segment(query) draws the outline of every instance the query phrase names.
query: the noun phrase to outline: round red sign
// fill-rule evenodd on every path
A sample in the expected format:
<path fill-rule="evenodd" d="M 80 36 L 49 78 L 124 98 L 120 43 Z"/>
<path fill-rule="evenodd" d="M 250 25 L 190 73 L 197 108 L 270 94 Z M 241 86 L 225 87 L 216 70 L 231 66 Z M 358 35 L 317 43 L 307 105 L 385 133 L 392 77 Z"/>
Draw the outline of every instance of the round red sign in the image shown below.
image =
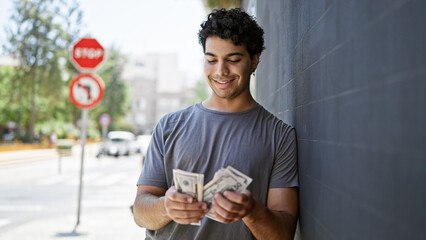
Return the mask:
<path fill-rule="evenodd" d="M 101 78 L 97 77 L 96 75 L 92 74 L 83 73 L 76 76 L 73 80 L 70 85 L 70 97 L 72 101 L 77 107 L 82 108 L 92 108 L 99 104 L 103 98 L 104 92 L 104 84 Z"/>
<path fill-rule="evenodd" d="M 99 64 L 103 61 L 104 57 L 104 49 L 99 43 L 96 39 L 90 38 L 82 38 L 73 45 L 71 56 L 71 60 L 78 69 L 82 71 L 94 71 Z"/>
<path fill-rule="evenodd" d="M 110 124 L 111 120 L 110 116 L 108 114 L 104 113 L 105 114 L 101 114 L 99 118 L 99 122 L 101 126 L 108 126 Z"/>

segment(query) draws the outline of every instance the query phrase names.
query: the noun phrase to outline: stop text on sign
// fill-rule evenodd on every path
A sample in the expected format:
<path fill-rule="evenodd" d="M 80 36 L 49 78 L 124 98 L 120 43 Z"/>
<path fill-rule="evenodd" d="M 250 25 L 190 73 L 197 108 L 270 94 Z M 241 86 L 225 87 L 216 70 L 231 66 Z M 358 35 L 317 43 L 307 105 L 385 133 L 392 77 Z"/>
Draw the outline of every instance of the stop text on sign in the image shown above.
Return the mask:
<path fill-rule="evenodd" d="M 89 48 L 85 48 L 77 47 L 74 52 L 75 56 L 75 58 L 82 58 L 95 59 L 103 57 L 104 51 L 101 49 Z"/>
<path fill-rule="evenodd" d="M 104 59 L 104 49 L 95 38 L 82 38 L 73 45 L 71 53 L 71 60 L 72 62 L 80 72 L 94 72 L 99 65 L 101 64 Z"/>

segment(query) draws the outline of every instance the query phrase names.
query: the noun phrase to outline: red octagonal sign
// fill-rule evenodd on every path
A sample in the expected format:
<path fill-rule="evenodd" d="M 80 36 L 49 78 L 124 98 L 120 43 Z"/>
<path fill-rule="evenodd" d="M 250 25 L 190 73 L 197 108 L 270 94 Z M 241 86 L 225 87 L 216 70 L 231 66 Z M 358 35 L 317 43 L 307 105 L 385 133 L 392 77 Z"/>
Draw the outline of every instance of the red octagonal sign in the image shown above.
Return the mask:
<path fill-rule="evenodd" d="M 94 71 L 99 64 L 103 61 L 104 57 L 104 49 L 99 43 L 96 39 L 90 38 L 82 38 L 74 44 L 72 50 L 71 59 L 74 65 L 81 71 Z"/>

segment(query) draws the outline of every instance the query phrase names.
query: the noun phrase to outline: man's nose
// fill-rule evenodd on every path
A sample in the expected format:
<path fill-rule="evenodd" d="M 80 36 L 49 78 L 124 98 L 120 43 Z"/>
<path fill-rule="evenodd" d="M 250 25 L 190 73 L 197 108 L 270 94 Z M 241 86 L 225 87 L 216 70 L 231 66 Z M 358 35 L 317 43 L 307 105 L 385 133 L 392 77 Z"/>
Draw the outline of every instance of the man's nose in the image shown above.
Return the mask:
<path fill-rule="evenodd" d="M 221 76 L 225 76 L 229 74 L 229 69 L 226 63 L 227 62 L 221 61 L 219 61 L 217 65 L 216 72 L 216 74 Z"/>

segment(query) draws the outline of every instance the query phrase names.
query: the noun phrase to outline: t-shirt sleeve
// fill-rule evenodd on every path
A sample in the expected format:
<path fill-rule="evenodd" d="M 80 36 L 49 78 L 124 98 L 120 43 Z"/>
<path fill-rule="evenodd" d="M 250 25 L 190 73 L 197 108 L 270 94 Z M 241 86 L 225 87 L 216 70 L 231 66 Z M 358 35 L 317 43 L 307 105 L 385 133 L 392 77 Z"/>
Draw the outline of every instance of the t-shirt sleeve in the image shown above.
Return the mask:
<path fill-rule="evenodd" d="M 164 151 L 164 139 L 163 128 L 160 119 L 160 121 L 155 128 L 153 133 L 152 138 L 147 151 L 145 163 L 139 178 L 137 185 L 147 185 L 159 187 L 167 189 L 167 184 L 165 174 L 163 157 Z"/>
<path fill-rule="evenodd" d="M 297 187 L 299 186 L 298 179 L 297 152 L 296 136 L 296 132 L 294 128 L 285 124 L 277 131 L 276 140 L 276 146 L 275 159 L 271 176 L 270 183 L 270 188 Z"/>

